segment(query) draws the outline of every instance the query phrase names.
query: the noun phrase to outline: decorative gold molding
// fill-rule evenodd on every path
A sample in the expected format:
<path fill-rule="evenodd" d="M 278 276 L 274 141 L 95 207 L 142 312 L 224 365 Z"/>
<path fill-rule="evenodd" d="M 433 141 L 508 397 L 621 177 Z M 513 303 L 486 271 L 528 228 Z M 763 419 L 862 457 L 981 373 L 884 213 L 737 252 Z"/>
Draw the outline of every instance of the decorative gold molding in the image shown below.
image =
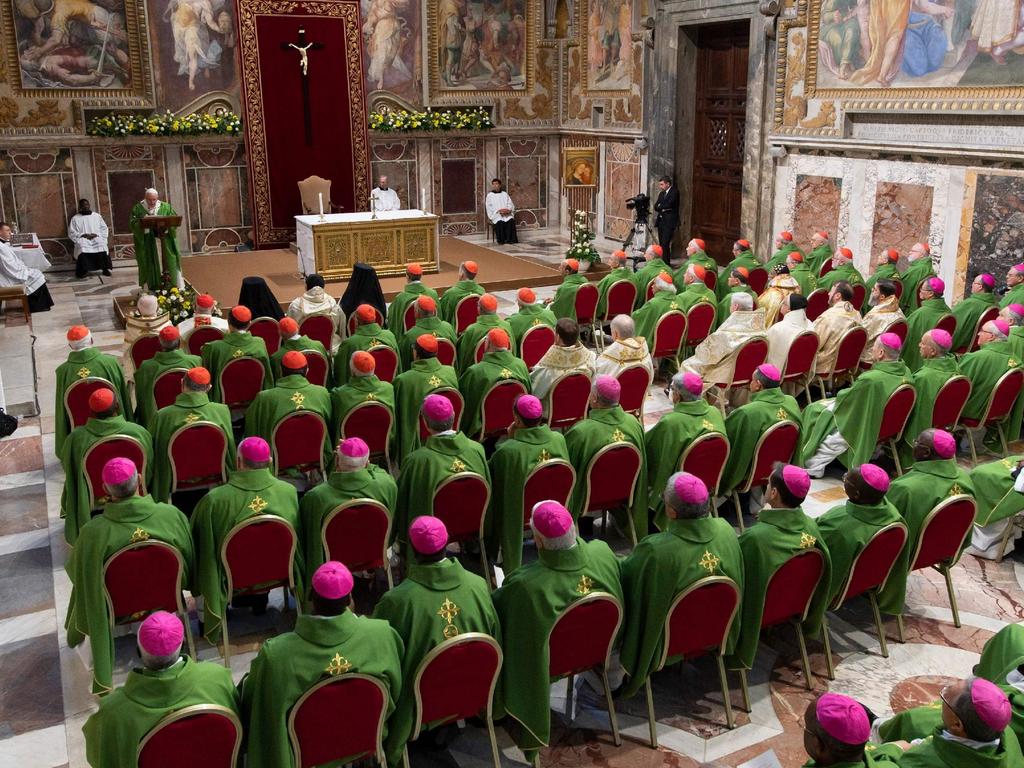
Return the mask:
<path fill-rule="evenodd" d="M 438 273 L 438 216 L 432 215 L 408 219 L 316 224 L 313 228 L 315 270 L 326 280 L 340 280 L 350 278 L 356 262 L 362 261 L 371 264 L 381 277 L 404 275 L 408 264 L 419 263 L 425 273 Z"/>
<path fill-rule="evenodd" d="M 627 97 L 631 95 L 633 85 L 637 80 L 635 72 L 631 72 L 630 83 L 626 88 L 612 89 L 590 88 L 588 81 L 589 69 L 587 65 L 589 58 L 589 37 L 588 22 L 591 0 L 580 0 L 577 4 L 577 23 L 576 27 L 579 40 L 580 62 L 580 75 L 579 86 L 583 94 L 598 97 Z M 632 20 L 635 10 L 633 4 L 639 0 L 627 0 L 631 5 L 630 67 L 634 67 L 635 61 L 633 54 L 633 42 L 640 39 L 640 35 L 632 32 Z"/>

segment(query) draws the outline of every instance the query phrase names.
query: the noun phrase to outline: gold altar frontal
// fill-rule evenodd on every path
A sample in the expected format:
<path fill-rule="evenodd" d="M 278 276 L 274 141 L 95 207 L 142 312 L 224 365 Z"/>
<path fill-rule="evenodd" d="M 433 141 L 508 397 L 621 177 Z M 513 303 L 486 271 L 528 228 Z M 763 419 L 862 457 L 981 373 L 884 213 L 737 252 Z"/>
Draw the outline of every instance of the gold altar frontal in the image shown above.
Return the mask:
<path fill-rule="evenodd" d="M 408 264 L 419 263 L 425 273 L 437 273 L 439 269 L 438 216 L 420 211 L 407 210 L 378 213 L 375 217 L 368 213 L 334 214 L 322 216 L 306 215 L 296 217 L 296 243 L 304 274 L 315 272 L 327 280 L 343 280 L 351 277 L 355 263 L 364 262 L 373 266 L 380 277 L 404 275 Z"/>

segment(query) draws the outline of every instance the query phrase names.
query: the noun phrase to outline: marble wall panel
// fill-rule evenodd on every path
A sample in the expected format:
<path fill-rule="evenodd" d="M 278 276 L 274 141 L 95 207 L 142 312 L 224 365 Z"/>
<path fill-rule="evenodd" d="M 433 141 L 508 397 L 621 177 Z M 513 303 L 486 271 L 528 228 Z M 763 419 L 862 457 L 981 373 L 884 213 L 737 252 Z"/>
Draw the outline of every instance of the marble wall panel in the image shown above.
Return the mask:
<path fill-rule="evenodd" d="M 473 138 L 463 137 L 441 138 L 431 144 L 432 200 L 441 202 L 435 206 L 435 212 L 441 214 L 441 235 L 471 234 L 484 231 L 486 224 L 483 202 L 485 193 L 485 183 L 484 142 Z"/>
<path fill-rule="evenodd" d="M 875 192 L 870 271 L 874 272 L 874 256 L 886 248 L 896 248 L 902 254 L 898 266 L 901 271 L 905 270 L 908 264 L 906 255 L 915 243 L 928 241 L 931 224 L 934 190 L 931 186 L 883 181 L 878 181 Z"/>
<path fill-rule="evenodd" d="M 795 202 L 793 212 L 792 229 L 796 243 L 802 248 L 809 247 L 811 237 L 817 230 L 826 230 L 832 237 L 832 241 L 837 243 L 841 206 L 843 179 L 838 177 L 798 174 L 796 178 Z"/>
<path fill-rule="evenodd" d="M 624 240 L 631 230 L 633 223 L 633 213 L 626 206 L 626 200 L 640 192 L 640 154 L 632 142 L 607 142 L 605 146 L 605 163 L 603 183 L 604 205 L 604 235 L 616 240 Z"/>
<path fill-rule="evenodd" d="M 247 186 L 247 174 L 243 144 L 233 143 L 224 145 L 185 146 L 182 151 L 188 204 L 189 242 L 192 252 L 203 253 L 231 250 L 237 245 L 250 239 L 249 229 L 251 224 Z"/>
<path fill-rule="evenodd" d="M 533 228 L 546 226 L 547 220 L 548 168 L 548 151 L 547 140 L 542 138 L 498 139 L 498 177 L 502 179 L 516 207 L 516 218 L 519 227 Z M 483 179 L 485 188 L 489 190 L 490 179 Z"/>
<path fill-rule="evenodd" d="M 373 142 L 371 146 L 371 172 L 373 183 L 377 183 L 379 176 L 386 175 L 389 179 L 389 186 L 396 191 L 404 208 L 423 209 L 424 185 L 420 184 L 417 169 L 417 160 L 416 143 L 412 140 L 400 141 Z"/>
<path fill-rule="evenodd" d="M 146 188 L 152 186 L 166 196 L 168 175 L 164 147 L 128 144 L 95 148 L 92 152 L 93 174 L 97 200 L 93 202 L 95 209 L 104 213 L 111 229 L 109 246 L 113 259 L 134 259 L 134 248 L 133 239 L 128 225 L 131 207 L 142 198 Z M 183 201 L 172 201 L 183 216 L 188 212 L 180 210 Z M 168 151 L 180 151 L 180 149 L 167 147 Z"/>
<path fill-rule="evenodd" d="M 73 247 L 67 236 L 67 222 L 77 207 L 77 191 L 70 149 L 59 149 L 41 152 L 0 151 L 0 219 L 16 225 L 19 232 L 35 232 L 51 261 L 56 264 L 71 264 Z"/>
<path fill-rule="evenodd" d="M 967 176 L 960 243 L 957 260 L 957 274 L 965 274 L 964 285 L 958 284 L 958 290 L 963 291 L 963 285 L 969 286 L 976 275 L 982 272 L 992 273 L 1000 284 L 1004 282 L 1006 272 L 1010 266 L 1024 261 L 1024 174 L 1008 172 L 971 172 Z"/>

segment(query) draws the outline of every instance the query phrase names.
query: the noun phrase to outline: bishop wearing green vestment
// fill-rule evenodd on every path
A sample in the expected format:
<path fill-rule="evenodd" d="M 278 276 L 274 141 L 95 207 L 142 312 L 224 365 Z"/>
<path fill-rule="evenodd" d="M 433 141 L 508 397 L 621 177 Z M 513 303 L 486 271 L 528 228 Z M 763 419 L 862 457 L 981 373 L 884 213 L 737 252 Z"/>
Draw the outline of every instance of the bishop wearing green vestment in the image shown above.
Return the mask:
<path fill-rule="evenodd" d="M 675 286 L 668 272 L 660 272 L 654 281 L 654 294 L 651 299 L 633 313 L 636 335 L 644 337 L 650 350 L 654 351 L 654 341 L 655 331 L 659 320 L 670 311 L 685 311 L 678 300 Z"/>
<path fill-rule="evenodd" d="M 904 288 L 900 302 L 904 314 L 908 315 L 920 305 L 919 286 L 927 279 L 936 276 L 930 255 L 930 247 L 924 243 L 916 243 L 911 249 L 908 255 L 909 266 L 902 274 L 901 278 Z"/>
<path fill-rule="evenodd" d="M 556 318 L 568 317 L 576 321 L 575 301 L 577 292 L 581 286 L 587 284 L 588 280 L 585 276 L 578 274 L 579 262 L 575 259 L 567 259 L 562 266 L 563 279 L 549 303 L 549 307 Z"/>
<path fill-rule="evenodd" d="M 413 681 L 422 662 L 430 651 L 447 640 L 466 633 L 483 633 L 501 642 L 500 626 L 487 581 L 465 570 L 457 560 L 445 557 L 449 534 L 441 520 L 430 516 L 421 516 L 413 520 L 409 533 L 412 557 L 407 577 L 401 584 L 385 593 L 374 609 L 373 617 L 388 622 L 403 641 L 402 678 L 405 683 L 390 721 L 386 749 L 388 765 L 395 766 L 401 761 L 403 748 L 410 737 L 415 723 L 416 702 Z M 495 697 L 499 704 L 496 717 L 500 715 L 500 695 L 496 690 Z"/>
<path fill-rule="evenodd" d="M 394 391 L 397 420 L 395 425 L 393 458 L 400 466 L 407 456 L 421 445 L 419 414 L 425 397 L 438 389 L 458 389 L 458 376 L 453 367 L 441 364 L 437 357 L 437 340 L 432 334 L 424 334 L 417 338 L 413 348 L 413 362 L 411 367 L 398 376 L 394 382 Z"/>
<path fill-rule="evenodd" d="M 482 361 L 469 366 L 461 377 L 460 386 L 465 398 L 465 415 L 462 421 L 461 429 L 469 436 L 475 439 L 481 439 L 484 426 L 483 403 L 488 392 L 499 383 L 510 381 L 516 381 L 522 384 L 525 392 L 529 393 L 531 384 L 529 372 L 521 359 L 514 356 L 510 348 L 511 342 L 508 334 L 500 328 L 494 328 L 485 336 L 485 352 Z"/>
<path fill-rule="evenodd" d="M 829 692 L 808 703 L 803 716 L 803 746 L 810 759 L 802 768 L 889 768 L 895 764 L 885 760 L 875 760 L 877 745 L 867 743 L 872 731 L 865 707 L 848 696 Z"/>
<path fill-rule="evenodd" d="M 331 381 L 331 356 L 322 343 L 299 333 L 296 321 L 288 316 L 279 321 L 281 340 L 279 348 L 270 356 L 271 368 L 275 381 L 283 375 L 281 361 L 286 354 L 291 351 L 303 353 L 313 351 L 323 355 L 328 364 L 325 386 Z"/>
<path fill-rule="evenodd" d="M 1024 510 L 1024 492 L 1018 489 L 1024 487 L 1024 478 L 1020 478 L 1020 469 L 1024 464 L 1024 455 L 1017 454 L 1000 460 L 979 464 L 969 473 L 977 505 L 977 513 L 971 537 L 971 546 L 967 553 L 983 558 L 995 560 L 1002 557 L 1007 526 L 1013 526 L 1013 519 Z M 1005 546 L 1011 552 L 1021 533 L 1014 525 L 1006 539 Z"/>
<path fill-rule="evenodd" d="M 163 287 L 163 275 L 166 271 L 171 287 L 184 288 L 180 267 L 180 255 L 176 240 L 177 227 L 169 227 L 157 233 L 154 229 L 143 227 L 143 217 L 154 216 L 165 217 L 178 215 L 170 204 L 160 200 L 157 190 L 150 188 L 145 191 L 144 199 L 136 203 L 130 211 L 129 228 L 132 234 L 139 278 L 139 285 L 147 287 L 150 291 L 155 292 Z"/>
<path fill-rule="evenodd" d="M 129 670 L 125 683 L 99 701 L 99 710 L 91 715 L 83 726 L 87 761 L 92 768 L 122 768 L 136 765 L 141 742 L 163 718 L 177 711 L 194 706 L 219 706 L 239 716 L 239 701 L 230 670 L 217 662 L 198 662 L 181 653 L 184 628 L 178 616 L 159 610 L 143 620 L 137 633 L 141 665 Z"/>
<path fill-rule="evenodd" d="M 898 446 L 902 468 L 906 471 L 913 463 L 913 446 L 918 436 L 927 429 L 932 427 L 933 413 L 937 395 L 941 389 L 952 377 L 960 374 L 957 358 L 951 354 L 952 336 L 947 332 L 940 329 L 932 329 L 924 334 L 919 345 L 919 350 L 922 360 L 922 366 L 912 374 L 912 381 L 917 396 L 914 406 L 903 433 L 903 438 Z"/>
<path fill-rule="evenodd" d="M 134 388 L 136 404 L 135 413 L 135 420 L 138 424 L 147 425 L 157 410 L 154 392 L 155 381 L 164 373 L 171 370 L 186 370 L 203 365 L 198 355 L 191 355 L 181 348 L 179 331 L 175 325 L 167 325 L 159 331 L 160 350 L 140 365 L 134 372 Z"/>
<path fill-rule="evenodd" d="M 131 402 L 120 364 L 117 358 L 112 355 L 101 352 L 93 347 L 93 338 L 88 328 L 81 325 L 71 327 L 67 333 L 67 340 L 71 351 L 66 361 L 57 366 L 55 375 L 56 381 L 56 393 L 54 414 L 55 454 L 60 458 L 64 443 L 72 428 L 71 422 L 66 410 L 64 398 L 68 389 L 74 382 L 89 378 L 99 378 L 108 381 L 117 395 L 122 413 L 129 413 L 131 409 Z"/>
<path fill-rule="evenodd" d="M 1000 308 L 1004 308 L 1014 304 L 1024 304 L 1024 264 L 1019 264 L 1011 267 L 1008 271 L 1006 277 L 1006 287 L 1007 289 L 999 303 Z"/>
<path fill-rule="evenodd" d="M 953 313 L 942 297 L 946 285 L 940 278 L 931 277 L 922 281 L 918 290 L 920 297 L 920 306 L 906 315 L 908 330 L 903 349 L 903 359 L 910 371 L 916 371 L 921 365 L 919 343 L 925 332 L 936 327 L 941 318 Z"/>
<path fill-rule="evenodd" d="M 257 359 L 264 367 L 264 376 L 261 389 L 269 389 L 273 384 L 273 375 L 265 342 L 261 337 L 253 335 L 248 331 L 252 318 L 251 310 L 241 305 L 235 305 L 227 317 L 229 332 L 221 339 L 206 343 L 202 348 L 203 367 L 209 371 L 212 378 L 211 399 L 223 403 L 223 395 L 220 384 L 220 377 L 227 364 L 235 359 L 245 357 Z"/>
<path fill-rule="evenodd" d="M 865 280 L 865 289 L 869 297 L 873 289 L 879 280 L 887 280 L 895 282 L 902 282 L 902 277 L 898 271 L 897 265 L 900 255 L 897 249 L 889 248 L 882 251 L 877 258 L 875 264 L 875 270 Z M 870 308 L 866 301 L 861 310 L 865 315 Z"/>
<path fill-rule="evenodd" d="M 754 269 L 765 268 L 769 270 L 775 266 L 767 267 L 761 263 L 751 250 L 751 246 L 748 240 L 738 240 L 733 244 L 732 252 L 733 258 L 721 273 L 725 276 L 730 276 L 736 270 L 741 268 L 747 270 L 747 277 Z M 731 286 L 727 284 L 727 281 L 719 280 L 716 285 L 716 294 L 720 302 L 726 296 Z"/>
<path fill-rule="evenodd" d="M 349 374 L 348 362 L 355 351 L 370 351 L 380 346 L 390 347 L 398 357 L 398 344 L 394 334 L 376 322 L 376 310 L 371 304 L 360 304 L 355 311 L 357 323 L 354 333 L 344 340 L 339 346 L 334 359 L 333 372 L 334 386 L 341 386 L 348 380 Z"/>
<path fill-rule="evenodd" d="M 638 263 L 633 279 L 637 286 L 636 308 L 642 305 L 647 301 L 647 288 L 650 282 L 663 273 L 671 274 L 671 266 L 662 258 L 663 251 L 660 245 L 650 245 L 644 253 L 645 261 L 642 266 Z"/>
<path fill-rule="evenodd" d="M 222 623 L 232 596 L 228 592 L 227 576 L 221 558 L 221 549 L 229 533 L 239 524 L 253 517 L 270 515 L 283 519 L 297 534 L 299 529 L 299 503 L 295 486 L 271 475 L 271 449 L 266 441 L 258 437 L 249 437 L 239 442 L 236 469 L 230 475 L 227 483 L 212 489 L 200 500 L 191 517 L 191 526 L 196 555 L 195 568 L 196 593 L 203 596 L 203 627 L 206 638 L 215 645 L 220 641 Z M 293 576 L 297 591 L 301 594 L 304 582 L 302 552 L 297 549 L 294 556 Z"/>
<path fill-rule="evenodd" d="M 626 281 L 633 282 L 634 273 L 629 264 L 627 254 L 621 250 L 615 250 L 607 262 L 611 268 L 607 274 L 598 282 L 597 286 L 599 294 L 599 299 L 595 316 L 600 319 L 604 317 L 607 311 L 607 300 L 608 292 L 615 283 Z"/>
<path fill-rule="evenodd" d="M 501 587 L 492 594 L 500 622 L 505 663 L 501 671 L 506 712 L 520 724 L 516 740 L 531 761 L 539 748 L 550 742 L 549 671 L 548 637 L 557 617 L 577 599 L 595 593 L 608 593 L 622 605 L 624 601 L 619 561 L 603 540 L 587 542 L 578 537 L 571 516 L 563 506 L 552 500 L 536 504 L 531 519 L 531 526 L 538 553 L 538 560 L 518 569 L 507 577 Z"/>
<path fill-rule="evenodd" d="M 779 567 L 804 550 L 815 548 L 824 556 L 824 569 L 801 627 L 805 637 L 812 637 L 818 634 L 823 616 L 828 604 L 831 575 L 829 552 L 815 522 L 804 513 L 800 506 L 810 489 L 810 478 L 805 470 L 795 466 L 778 464 L 771 474 L 766 492 L 766 507 L 759 513 L 758 522 L 739 535 L 739 542 L 744 564 L 744 589 L 741 610 L 739 614 L 740 634 L 735 651 L 728 661 L 729 668 L 752 668 L 758 645 L 768 583 Z"/>
<path fill-rule="evenodd" d="M 1003 320 L 998 319 L 985 324 L 979 334 L 980 349 L 963 356 L 960 360 L 960 371 L 970 379 L 972 385 L 971 394 L 961 416 L 978 420 L 983 416 L 996 384 L 1008 371 L 1021 368 L 1023 361 L 1014 356 L 1009 340 L 1009 325 Z M 1015 441 L 1021 433 L 1021 415 L 1024 408 L 1024 397 L 1018 396 L 1013 408 L 1003 427 L 1007 441 Z"/>
<path fill-rule="evenodd" d="M 330 430 L 334 445 L 345 436 L 343 429 L 346 417 L 356 408 L 365 403 L 379 403 L 390 411 L 392 418 L 391 438 L 394 439 L 395 398 L 393 384 L 380 380 L 375 374 L 376 359 L 368 352 L 357 351 L 352 354 L 349 364 L 350 374 L 348 382 L 340 387 L 333 389 L 330 394 L 332 420 Z"/>
<path fill-rule="evenodd" d="M 92 692 L 103 696 L 112 690 L 114 646 L 104 580 L 104 564 L 110 556 L 128 545 L 152 540 L 166 543 L 179 551 L 183 563 L 182 584 L 190 584 L 193 571 L 193 548 L 187 519 L 176 507 L 156 502 L 150 495 L 138 496 L 140 479 L 135 466 L 128 458 L 114 458 L 103 467 L 103 486 L 110 499 L 100 515 L 82 527 L 79 537 L 65 565 L 72 587 L 65 626 L 69 646 L 76 647 L 88 635 L 93 659 Z"/>
<path fill-rule="evenodd" d="M 461 374 L 465 374 L 469 367 L 477 362 L 477 350 L 479 346 L 483 345 L 490 330 L 498 328 L 504 330 L 511 339 L 512 333 L 511 326 L 497 315 L 498 301 L 492 294 L 484 294 L 478 299 L 479 309 L 479 314 L 475 322 L 466 328 L 458 337 L 457 346 L 456 368 Z"/>
<path fill-rule="evenodd" d="M 626 613 L 620 659 L 629 679 L 621 695 L 628 697 L 639 691 L 648 677 L 658 666 L 664 651 L 665 625 L 671 605 L 677 596 L 702 579 L 724 576 L 733 580 L 742 596 L 744 580 L 743 562 L 737 538 L 731 525 L 723 519 L 710 516 L 710 499 L 708 489 L 698 477 L 685 472 L 678 472 L 669 477 L 661 493 L 666 522 L 662 532 L 645 537 L 624 561 L 622 567 L 622 583 L 626 604 Z M 739 635 L 740 622 L 734 619 L 722 652 L 732 654 Z"/>
<path fill-rule="evenodd" d="M 76 428 L 65 442 L 61 456 L 65 477 L 61 500 L 61 515 L 65 520 L 64 533 L 67 543 L 74 546 L 81 528 L 90 520 L 92 510 L 101 508 L 105 503 L 104 496 L 90 500 L 90 483 L 86 472 L 85 459 L 90 450 L 100 442 L 112 437 L 132 438 L 141 447 L 145 461 L 144 477 L 147 488 L 153 475 L 152 448 L 152 439 L 148 431 L 140 425 L 126 421 L 120 412 L 116 397 L 108 388 L 93 391 L 89 399 L 90 417 L 84 425 Z"/>
<path fill-rule="evenodd" d="M 527 332 L 534 327 L 542 325 L 554 329 L 557 323 L 557 319 L 552 311 L 536 300 L 536 294 L 531 288 L 525 287 L 519 289 L 517 296 L 518 310 L 505 319 L 512 333 L 516 354 L 522 356 L 522 341 Z M 599 311 L 598 316 L 602 316 Z"/>
<path fill-rule="evenodd" d="M 993 276 L 985 272 L 976 276 L 971 286 L 971 293 L 953 306 L 952 312 L 957 321 L 956 328 L 953 338 L 953 351 L 969 351 L 976 340 L 976 335 L 978 321 L 987 310 L 997 307 L 994 294 L 995 280 Z"/>
<path fill-rule="evenodd" d="M 485 293 L 484 288 L 476 282 L 478 274 L 478 265 L 473 261 L 465 261 L 459 267 L 459 280 L 453 285 L 445 289 L 439 301 L 439 311 L 442 319 L 456 327 L 456 312 L 459 302 L 465 297 L 474 295 L 480 296 Z"/>
<path fill-rule="evenodd" d="M 406 275 L 407 283 L 403 288 L 393 299 L 388 309 L 386 327 L 398 340 L 406 333 L 405 317 L 408 307 L 416 302 L 419 297 L 426 296 L 438 302 L 438 293 L 433 289 L 423 284 L 422 279 L 423 270 L 419 263 L 411 263 L 406 266 Z"/>
<path fill-rule="evenodd" d="M 541 401 L 533 395 L 524 395 L 517 398 L 513 406 L 514 423 L 509 429 L 508 439 L 499 443 L 488 463 L 492 484 L 492 491 L 486 526 L 488 549 L 496 558 L 500 546 L 502 568 L 506 576 L 521 566 L 525 517 L 524 510 L 524 489 L 527 478 L 538 466 L 553 460 L 570 460 L 565 439 L 561 433 L 552 430 L 543 421 L 543 407 Z"/>
<path fill-rule="evenodd" d="M 804 262 L 814 277 L 818 277 L 824 264 L 832 259 L 833 249 L 830 242 L 829 233 L 824 231 L 816 231 L 811 238 L 811 250 L 805 257 Z M 780 241 L 778 237 L 775 244 L 779 246 Z M 780 238 L 787 233 L 780 233 Z M 792 242 L 792 234 L 788 233 Z"/>
<path fill-rule="evenodd" d="M 833 255 L 832 262 L 833 268 L 817 280 L 817 287 L 829 291 L 838 281 L 847 281 L 852 287 L 856 285 L 864 285 L 864 279 L 853 263 L 853 254 L 850 248 L 842 247 Z"/>
<path fill-rule="evenodd" d="M 453 326 L 437 316 L 437 301 L 429 296 L 423 295 L 416 300 L 414 312 L 416 321 L 412 327 L 399 336 L 399 352 L 401 371 L 408 371 L 413 361 L 413 347 L 417 338 L 424 334 L 430 334 L 437 338 L 442 338 L 448 341 L 454 346 L 458 342 Z"/>
<path fill-rule="evenodd" d="M 1011 304 L 1000 309 L 999 318 L 1007 322 L 1010 327 L 1010 334 L 1009 339 L 1014 356 L 1018 359 L 1024 360 L 1024 305 L 1018 304 Z"/>
<path fill-rule="evenodd" d="M 247 768 L 280 768 L 294 764 L 288 725 L 289 714 L 301 696 L 320 681 L 349 673 L 366 675 L 381 682 L 387 693 L 385 718 L 390 717 L 401 694 L 403 683 L 401 668 L 404 646 L 396 631 L 385 621 L 356 615 L 351 609 L 352 575 L 342 563 L 328 562 L 321 566 L 312 576 L 312 612 L 298 617 L 293 631 L 266 640 L 239 686 L 247 741 Z"/>

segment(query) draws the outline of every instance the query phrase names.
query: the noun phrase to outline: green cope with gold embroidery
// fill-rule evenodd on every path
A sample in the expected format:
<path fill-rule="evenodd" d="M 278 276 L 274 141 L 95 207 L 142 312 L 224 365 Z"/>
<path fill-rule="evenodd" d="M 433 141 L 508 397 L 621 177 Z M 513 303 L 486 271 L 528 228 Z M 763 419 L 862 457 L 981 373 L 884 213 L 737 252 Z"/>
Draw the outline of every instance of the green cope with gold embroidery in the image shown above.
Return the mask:
<path fill-rule="evenodd" d="M 917 397 L 912 411 L 904 430 L 903 437 L 898 446 L 902 468 L 906 471 L 914 463 L 912 447 L 918 436 L 925 430 L 931 428 L 934 408 L 937 396 L 942 387 L 955 375 L 960 373 L 958 362 L 952 355 L 945 355 L 941 357 L 923 359 L 921 367 L 912 374 L 912 381 Z"/>
<path fill-rule="evenodd" d="M 405 332 L 405 315 L 410 305 L 414 304 L 420 296 L 426 296 L 438 302 L 438 294 L 434 289 L 425 285 L 420 281 L 413 281 L 406 284 L 394 298 L 388 308 L 386 327 L 396 338 L 400 338 Z"/>
<path fill-rule="evenodd" d="M 418 319 L 414 326 L 399 337 L 399 353 L 402 371 L 408 371 L 412 363 L 413 346 L 418 336 L 426 334 L 445 339 L 455 345 L 457 340 L 453 327 L 448 323 L 435 316 L 433 317 L 426 317 Z"/>
<path fill-rule="evenodd" d="M 654 335 L 659 320 L 670 311 L 685 311 L 678 299 L 677 294 L 669 291 L 660 291 L 655 293 L 653 297 L 640 308 L 634 311 L 633 316 L 635 327 L 635 336 L 645 338 L 650 350 L 654 351 Z"/>
<path fill-rule="evenodd" d="M 515 351 L 517 355 L 521 354 L 522 342 L 524 336 L 531 328 L 540 325 L 554 328 L 558 320 L 551 310 L 538 303 L 521 306 L 518 311 L 507 317 L 506 321 L 512 332 L 512 338 L 515 345 Z"/>
<path fill-rule="evenodd" d="M 457 351 L 455 363 L 457 370 L 463 373 L 476 362 L 476 349 L 479 343 L 485 339 L 490 330 L 497 328 L 505 330 L 511 340 L 513 336 L 511 328 L 508 323 L 495 314 L 481 314 L 476 321 L 463 331 L 456 343 Z"/>
<path fill-rule="evenodd" d="M 988 310 L 996 307 L 995 297 L 993 293 L 984 291 L 969 294 L 952 307 L 952 312 L 957 321 L 955 332 L 953 336 L 952 349 L 956 350 L 962 347 L 970 347 L 975 340 L 975 328 L 979 319 Z"/>
<path fill-rule="evenodd" d="M 576 320 L 575 299 L 580 287 L 588 283 L 587 279 L 584 275 L 576 274 L 567 274 L 556 290 L 553 300 L 549 306 L 556 318 L 568 318 Z"/>
<path fill-rule="evenodd" d="M 271 367 L 275 381 L 282 376 L 282 360 L 285 354 L 290 351 L 296 351 L 300 352 L 315 351 L 325 356 L 328 366 L 327 376 L 324 383 L 328 383 L 332 380 L 331 357 L 322 343 L 304 335 L 291 339 L 283 339 L 278 350 L 270 356 Z"/>
<path fill-rule="evenodd" d="M 597 284 L 599 298 L 596 313 L 596 318 L 603 318 L 607 310 L 607 302 L 608 292 L 615 283 L 625 281 L 635 284 L 633 279 L 634 273 L 630 267 L 616 267 L 608 272 Z"/>
<path fill-rule="evenodd" d="M 463 298 L 473 295 L 479 296 L 485 293 L 485 289 L 474 280 L 460 280 L 445 290 L 438 301 L 438 315 L 454 327 L 456 323 L 455 315 L 458 304 Z"/>
<path fill-rule="evenodd" d="M 904 286 L 899 302 L 901 310 L 907 315 L 919 307 L 920 303 L 919 296 L 919 287 L 923 280 L 936 276 L 933 267 L 930 257 L 926 256 L 908 264 L 907 268 L 902 274 L 901 278 Z"/>
<path fill-rule="evenodd" d="M 341 439 L 341 429 L 345 419 L 356 407 L 369 402 L 381 404 L 391 412 L 393 421 L 392 432 L 392 440 L 394 435 L 395 398 L 393 384 L 380 380 L 376 375 L 372 374 L 367 376 L 351 377 L 346 384 L 330 391 L 331 417 L 330 431 L 335 444 Z"/>
<path fill-rule="evenodd" d="M 725 428 L 730 444 L 729 454 L 719 487 L 720 493 L 725 493 L 741 486 L 750 472 L 758 441 L 767 429 L 780 421 L 789 420 L 800 426 L 802 414 L 798 404 L 792 396 L 785 394 L 778 386 L 754 393 L 749 402 L 733 411 L 725 420 Z"/>
<path fill-rule="evenodd" d="M 1013 355 L 1009 340 L 992 341 L 975 351 L 964 355 L 960 360 L 960 370 L 972 382 L 972 391 L 962 414 L 962 418 L 980 419 L 983 415 L 996 384 L 1001 377 L 1011 370 L 1022 369 L 1022 361 Z M 1019 395 L 1003 427 L 1007 441 L 1015 441 L 1020 434 L 1022 419 L 1024 412 L 1024 397 Z"/>

